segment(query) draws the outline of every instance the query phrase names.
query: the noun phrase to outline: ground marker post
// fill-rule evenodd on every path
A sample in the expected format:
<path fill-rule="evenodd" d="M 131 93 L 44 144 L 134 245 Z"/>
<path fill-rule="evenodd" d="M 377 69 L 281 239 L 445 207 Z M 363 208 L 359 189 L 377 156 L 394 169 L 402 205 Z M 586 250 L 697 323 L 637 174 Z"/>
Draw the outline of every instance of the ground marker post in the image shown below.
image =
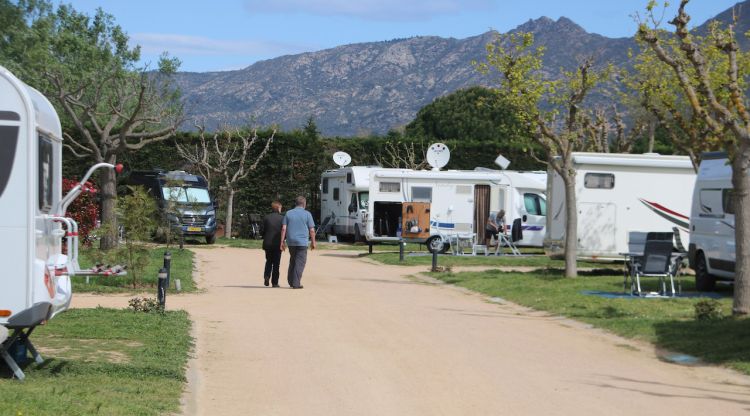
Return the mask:
<path fill-rule="evenodd" d="M 440 250 L 434 250 L 432 253 L 432 267 L 431 271 L 433 272 L 437 272 L 438 270 L 438 251 Z"/>
<path fill-rule="evenodd" d="M 160 306 L 163 311 L 165 307 L 166 297 L 167 282 L 168 274 L 166 268 L 159 269 L 158 275 L 157 294 L 157 299 Z"/>
<path fill-rule="evenodd" d="M 163 267 L 167 272 L 167 276 L 166 285 L 168 289 L 170 287 L 171 267 L 171 252 L 169 251 L 165 251 L 164 254 L 163 263 Z"/>
<path fill-rule="evenodd" d="M 404 240 L 399 240 L 399 262 L 403 262 L 404 260 L 404 251 L 405 243 L 402 241 Z"/>
<path fill-rule="evenodd" d="M 373 252 L 373 245 L 372 243 L 368 243 L 368 248 L 369 254 L 372 254 Z"/>

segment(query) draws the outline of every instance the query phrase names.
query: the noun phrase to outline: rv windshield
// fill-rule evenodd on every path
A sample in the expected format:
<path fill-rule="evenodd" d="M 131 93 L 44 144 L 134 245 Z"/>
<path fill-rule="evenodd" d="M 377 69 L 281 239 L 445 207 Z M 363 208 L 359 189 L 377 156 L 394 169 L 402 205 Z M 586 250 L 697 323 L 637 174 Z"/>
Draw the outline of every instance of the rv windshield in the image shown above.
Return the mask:
<path fill-rule="evenodd" d="M 359 205 L 360 209 L 366 209 L 368 208 L 369 196 L 369 192 L 360 192 L 359 195 Z"/>
<path fill-rule="evenodd" d="M 165 185 L 162 189 L 164 199 L 170 201 L 174 201 L 178 203 L 194 203 L 207 204 L 211 202 L 208 190 L 204 188 L 180 187 L 166 187 Z"/>

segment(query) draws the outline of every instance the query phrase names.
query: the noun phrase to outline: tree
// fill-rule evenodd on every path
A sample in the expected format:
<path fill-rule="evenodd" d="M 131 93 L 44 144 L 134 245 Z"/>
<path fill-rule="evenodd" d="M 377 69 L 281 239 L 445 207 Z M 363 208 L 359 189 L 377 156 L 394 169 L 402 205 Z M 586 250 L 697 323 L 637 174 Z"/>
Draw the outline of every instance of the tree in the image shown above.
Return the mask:
<path fill-rule="evenodd" d="M 320 132 L 315 121 L 314 116 L 310 115 L 307 120 L 306 124 L 303 130 L 305 136 L 311 139 L 316 139 L 320 137 Z"/>
<path fill-rule="evenodd" d="M 746 105 L 746 80 L 750 72 L 750 54 L 740 51 L 733 23 L 724 29 L 713 23 L 705 42 L 691 34 L 688 28 L 690 18 L 685 9 L 690 0 L 681 0 L 676 16 L 669 23 L 675 28 L 672 42 L 665 32 L 658 29 L 658 25 L 650 25 L 642 21 L 636 36 L 650 48 L 660 63 L 671 72 L 673 89 L 679 92 L 678 99 L 688 104 L 697 123 L 705 126 L 705 136 L 698 135 L 690 138 L 691 145 L 707 139 L 727 151 L 732 168 L 733 202 L 735 213 L 735 230 L 736 254 L 733 314 L 743 316 L 750 313 L 750 113 Z M 648 7 L 649 15 L 653 13 L 656 2 L 652 0 Z"/>
<path fill-rule="evenodd" d="M 20 1 L 15 9 L 5 1 L 0 6 L 2 11 L 13 9 L 24 24 L 16 24 L 15 31 L 5 35 L 13 38 L 13 47 L 0 56 L 4 64 L 9 63 L 25 81 L 43 92 L 51 100 L 63 117 L 63 128 L 66 148 L 75 156 L 97 162 L 116 163 L 118 157 L 128 152 L 136 151 L 151 143 L 170 138 L 182 120 L 182 108 L 170 77 L 179 66 L 179 61 L 163 54 L 156 71 L 149 70 L 148 66 L 138 66 L 141 48 L 128 46 L 129 38 L 112 16 L 99 9 L 93 17 L 78 12 L 68 5 L 61 5 L 53 12 L 50 2 L 41 1 Z M 99 178 L 102 201 L 102 220 L 108 231 L 102 238 L 101 249 L 116 247 L 116 178 L 113 170 L 105 170 Z"/>
<path fill-rule="evenodd" d="M 507 35 L 498 35 L 494 42 L 487 45 L 486 62 L 475 63 L 476 68 L 486 74 L 495 69 L 500 75 L 498 90 L 500 96 L 527 128 L 529 134 L 543 150 L 546 164 L 559 174 L 563 181 L 565 189 L 566 223 L 564 250 L 566 277 L 577 277 L 577 213 L 575 187 L 576 172 L 573 166 L 573 152 L 585 148 L 598 141 L 599 129 L 592 129 L 591 115 L 583 107 L 584 101 L 591 90 L 608 77 L 611 69 L 595 70 L 591 59 L 584 60 L 575 71 L 564 71 L 562 80 L 547 80 L 541 72 L 544 47 L 533 48 L 534 38 L 531 33 L 518 32 Z"/>
<path fill-rule="evenodd" d="M 383 148 L 374 156 L 377 165 L 387 168 L 401 168 L 419 170 L 427 168 L 426 153 L 426 148 L 423 142 L 415 143 L 416 142 L 397 141 L 395 142 L 390 140 L 385 142 Z"/>
<path fill-rule="evenodd" d="M 210 137 L 206 136 L 205 126 L 196 125 L 199 131 L 199 138 L 198 143 L 192 146 L 177 143 L 176 147 L 179 155 L 196 167 L 207 180 L 211 181 L 214 174 L 219 177 L 220 189 L 224 194 L 226 199 L 225 236 L 232 237 L 233 207 L 234 199 L 238 183 L 255 170 L 262 159 L 266 156 L 273 141 L 276 131 L 272 132 L 269 139 L 260 140 L 265 142 L 261 151 L 254 153 L 254 146 L 259 140 L 256 128 L 252 133 L 238 129 L 232 130 L 224 128 L 216 132 Z"/>

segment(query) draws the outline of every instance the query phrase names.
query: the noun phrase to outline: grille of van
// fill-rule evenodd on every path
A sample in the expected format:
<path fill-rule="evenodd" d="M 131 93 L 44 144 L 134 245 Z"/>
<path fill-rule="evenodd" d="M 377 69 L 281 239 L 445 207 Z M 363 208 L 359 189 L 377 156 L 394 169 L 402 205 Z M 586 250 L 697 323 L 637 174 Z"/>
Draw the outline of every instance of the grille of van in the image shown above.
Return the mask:
<path fill-rule="evenodd" d="M 208 220 L 208 216 L 196 215 L 190 215 L 186 216 L 182 216 L 181 221 L 183 225 L 192 226 L 202 226 L 206 224 Z"/>

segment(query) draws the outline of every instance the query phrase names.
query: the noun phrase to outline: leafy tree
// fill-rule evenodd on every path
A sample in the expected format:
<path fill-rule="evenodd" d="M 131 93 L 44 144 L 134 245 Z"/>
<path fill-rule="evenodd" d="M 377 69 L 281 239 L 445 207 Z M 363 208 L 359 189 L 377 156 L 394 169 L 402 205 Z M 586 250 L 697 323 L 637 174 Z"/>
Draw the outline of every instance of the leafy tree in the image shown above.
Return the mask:
<path fill-rule="evenodd" d="M 685 144 L 692 149 L 702 149 L 708 141 L 713 146 L 727 150 L 732 169 L 733 201 L 735 216 L 735 240 L 736 258 L 733 315 L 750 315 L 750 111 L 746 106 L 747 88 L 747 78 L 750 74 L 750 53 L 740 51 L 733 22 L 724 29 L 717 24 L 712 25 L 708 37 L 704 39 L 694 36 L 688 28 L 690 17 L 685 10 L 689 0 L 681 0 L 677 14 L 669 23 L 674 27 L 674 34 L 668 34 L 658 28 L 658 20 L 640 23 L 637 37 L 648 46 L 656 58 L 653 62 L 670 75 L 664 80 L 670 91 L 676 94 L 675 100 L 690 110 L 691 127 L 698 127 L 699 134 L 688 136 Z M 648 6 L 648 16 L 652 18 L 657 2 L 652 0 Z"/>
<path fill-rule="evenodd" d="M 7 66 L 28 83 L 43 92 L 54 104 L 62 116 L 66 148 L 70 154 L 96 162 L 116 163 L 118 157 L 129 152 L 136 151 L 151 143 L 169 138 L 182 120 L 182 109 L 170 77 L 179 66 L 179 60 L 163 55 L 155 72 L 144 66 L 139 66 L 140 47 L 128 47 L 129 38 L 112 16 L 99 9 L 93 16 L 78 12 L 70 6 L 63 4 L 54 9 L 48 0 L 21 0 L 17 5 L 1 0 L 0 13 L 4 20 L 10 20 L 9 25 L 0 28 L 3 50 L 0 54 L 0 62 Z M 112 170 L 104 170 L 99 179 L 102 198 L 102 220 L 109 232 L 101 239 L 101 248 L 106 249 L 116 246 L 116 177 Z"/>
<path fill-rule="evenodd" d="M 480 72 L 489 73 L 492 69 L 500 74 L 498 92 L 504 103 L 509 106 L 527 130 L 525 137 L 531 137 L 543 149 L 545 161 L 562 178 L 565 188 L 566 219 L 565 242 L 565 277 L 577 277 L 577 216 L 575 186 L 575 172 L 572 153 L 598 140 L 596 129 L 588 128 L 593 124 L 590 114 L 583 107 L 584 101 L 591 91 L 609 76 L 609 68 L 595 71 L 592 60 L 588 59 L 581 63 L 576 71 L 565 71 L 561 80 L 546 80 L 541 72 L 544 47 L 535 47 L 533 34 L 520 32 L 507 35 L 498 35 L 494 42 L 487 45 L 486 62 L 475 64 Z"/>
<path fill-rule="evenodd" d="M 125 232 L 125 246 L 122 250 L 127 260 L 128 271 L 134 289 L 137 288 L 140 279 L 149 263 L 150 256 L 148 247 L 144 242 L 149 240 L 156 228 L 156 221 L 157 209 L 155 199 L 142 187 L 129 187 L 129 194 L 121 198 L 118 208 Z"/>

